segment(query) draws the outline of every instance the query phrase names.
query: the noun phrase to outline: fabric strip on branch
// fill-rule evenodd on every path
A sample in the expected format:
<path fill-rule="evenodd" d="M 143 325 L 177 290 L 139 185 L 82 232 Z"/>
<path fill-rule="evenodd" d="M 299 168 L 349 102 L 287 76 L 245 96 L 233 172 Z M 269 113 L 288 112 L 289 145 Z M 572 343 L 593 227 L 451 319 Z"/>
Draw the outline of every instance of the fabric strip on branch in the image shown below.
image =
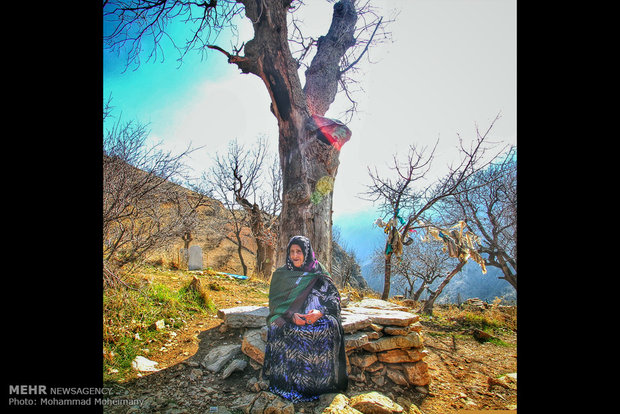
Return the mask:
<path fill-rule="evenodd" d="M 426 225 L 419 220 L 420 225 L 426 228 L 426 235 L 420 239 L 424 242 L 430 241 L 429 235 L 435 239 L 444 243 L 444 250 L 448 253 L 450 257 L 458 257 L 461 261 L 465 262 L 471 259 L 480 265 L 483 274 L 487 273 L 486 267 L 484 262 L 484 258 L 480 255 L 475 246 L 480 240 L 478 236 L 470 232 L 462 233 L 466 225 L 465 221 L 460 221 L 448 230 L 442 229 L 434 226 Z"/>
<path fill-rule="evenodd" d="M 401 256 L 403 252 L 403 245 L 401 236 L 397 228 L 392 226 L 388 238 L 389 242 L 386 248 L 386 255 L 391 253 L 397 256 Z"/>

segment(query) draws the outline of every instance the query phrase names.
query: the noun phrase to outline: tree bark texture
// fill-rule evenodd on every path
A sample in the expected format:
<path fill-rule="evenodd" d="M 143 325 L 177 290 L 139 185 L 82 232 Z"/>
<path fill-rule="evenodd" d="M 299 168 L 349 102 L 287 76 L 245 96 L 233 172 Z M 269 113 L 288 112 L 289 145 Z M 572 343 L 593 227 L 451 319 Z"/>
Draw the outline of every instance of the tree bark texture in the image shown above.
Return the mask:
<path fill-rule="evenodd" d="M 271 98 L 271 110 L 277 119 L 279 131 L 279 152 L 283 183 L 282 207 L 276 265 L 284 264 L 286 244 L 293 235 L 304 235 L 310 239 L 318 259 L 330 270 L 331 264 L 332 191 L 317 193 L 317 184 L 321 182 L 333 186 L 339 163 L 339 149 L 317 139 L 316 125 L 311 115 L 323 116 L 333 101 L 337 90 L 340 73 L 339 63 L 345 51 L 354 44 L 353 33 L 357 17 L 352 0 L 342 0 L 334 5 L 334 14 L 328 34 L 319 39 L 317 52 L 307 72 L 306 86 L 302 89 L 296 61 L 292 57 L 288 44 L 287 13 L 290 2 L 279 0 L 243 0 L 246 16 L 253 22 L 254 38 L 246 43 L 244 50 L 245 56 L 229 56 L 229 62 L 237 65 L 243 73 L 253 73 L 263 80 Z"/>

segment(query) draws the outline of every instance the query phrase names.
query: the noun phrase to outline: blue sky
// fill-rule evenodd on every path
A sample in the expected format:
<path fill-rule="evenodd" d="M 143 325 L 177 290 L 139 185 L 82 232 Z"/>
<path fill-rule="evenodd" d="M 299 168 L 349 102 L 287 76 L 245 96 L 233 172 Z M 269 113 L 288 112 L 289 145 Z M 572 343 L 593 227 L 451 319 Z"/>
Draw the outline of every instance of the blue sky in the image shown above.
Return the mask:
<path fill-rule="evenodd" d="M 357 95 L 360 110 L 348 125 L 354 134 L 342 149 L 334 190 L 334 222 L 340 226 L 345 240 L 359 235 L 360 218 L 373 216 L 374 206 L 358 197 L 368 182 L 367 166 L 385 171 L 394 154 L 405 154 L 409 145 L 431 146 L 440 139 L 430 180 L 445 173 L 448 164 L 457 158 L 458 134 L 466 140 L 473 139 L 476 123 L 484 130 L 500 111 L 502 116 L 493 129 L 492 139 L 503 144 L 516 144 L 516 0 L 385 0 L 376 2 L 388 17 L 397 8 L 401 13 L 391 27 L 392 41 L 370 51 L 373 64 L 363 63 L 359 81 L 365 92 Z M 260 135 L 267 135 L 271 151 L 277 152 L 277 123 L 269 109 L 269 97 L 261 80 L 252 75 L 244 75 L 219 52 L 211 51 L 204 60 L 196 53 L 187 55 L 179 68 L 176 51 L 168 50 L 164 61 L 143 63 L 138 70 L 122 72 L 124 62 L 104 51 L 103 97 L 112 96 L 112 104 L 125 120 L 136 120 L 150 125 L 151 139 L 173 152 L 180 152 L 190 144 L 205 147 L 193 153 L 188 163 L 197 176 L 209 167 L 211 154 L 224 151 L 232 138 L 250 144 Z M 316 37 L 326 31 L 330 23 L 332 3 L 322 0 L 314 0 L 305 7 L 306 29 Z M 340 95 L 325 116 L 337 117 L 346 104 Z M 240 34 L 241 41 L 250 40 L 253 35 L 250 23 L 243 19 Z M 223 35 L 214 43 L 230 51 L 230 39 Z"/>

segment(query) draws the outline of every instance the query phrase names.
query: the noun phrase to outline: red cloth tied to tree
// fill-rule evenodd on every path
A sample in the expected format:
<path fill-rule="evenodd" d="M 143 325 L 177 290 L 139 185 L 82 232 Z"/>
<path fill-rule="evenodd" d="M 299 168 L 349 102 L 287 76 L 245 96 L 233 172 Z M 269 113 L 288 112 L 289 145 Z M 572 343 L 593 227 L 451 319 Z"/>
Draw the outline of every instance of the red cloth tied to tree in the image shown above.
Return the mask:
<path fill-rule="evenodd" d="M 338 120 L 328 118 L 316 115 L 311 115 L 316 125 L 317 138 L 322 142 L 331 145 L 338 150 L 350 139 L 352 132 L 345 124 Z"/>

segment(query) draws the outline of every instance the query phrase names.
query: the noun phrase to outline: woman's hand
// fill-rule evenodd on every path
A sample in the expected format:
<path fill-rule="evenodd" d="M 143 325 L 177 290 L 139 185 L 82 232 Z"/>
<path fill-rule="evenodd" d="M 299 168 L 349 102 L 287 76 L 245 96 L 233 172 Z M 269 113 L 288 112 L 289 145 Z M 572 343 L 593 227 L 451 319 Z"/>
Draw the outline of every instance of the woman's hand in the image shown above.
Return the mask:
<path fill-rule="evenodd" d="M 323 314 L 321 311 L 317 310 L 314 309 L 309 312 L 305 315 L 304 315 L 306 320 L 308 324 L 313 324 L 323 316 Z"/>
<path fill-rule="evenodd" d="M 322 312 L 317 310 L 312 310 L 306 314 L 302 314 L 296 313 L 293 314 L 293 321 L 297 326 L 309 325 L 313 324 L 324 315 Z"/>
<path fill-rule="evenodd" d="M 299 326 L 301 326 L 306 325 L 307 321 L 306 323 L 305 315 L 302 315 L 298 313 L 294 313 L 292 319 L 295 324 Z"/>

